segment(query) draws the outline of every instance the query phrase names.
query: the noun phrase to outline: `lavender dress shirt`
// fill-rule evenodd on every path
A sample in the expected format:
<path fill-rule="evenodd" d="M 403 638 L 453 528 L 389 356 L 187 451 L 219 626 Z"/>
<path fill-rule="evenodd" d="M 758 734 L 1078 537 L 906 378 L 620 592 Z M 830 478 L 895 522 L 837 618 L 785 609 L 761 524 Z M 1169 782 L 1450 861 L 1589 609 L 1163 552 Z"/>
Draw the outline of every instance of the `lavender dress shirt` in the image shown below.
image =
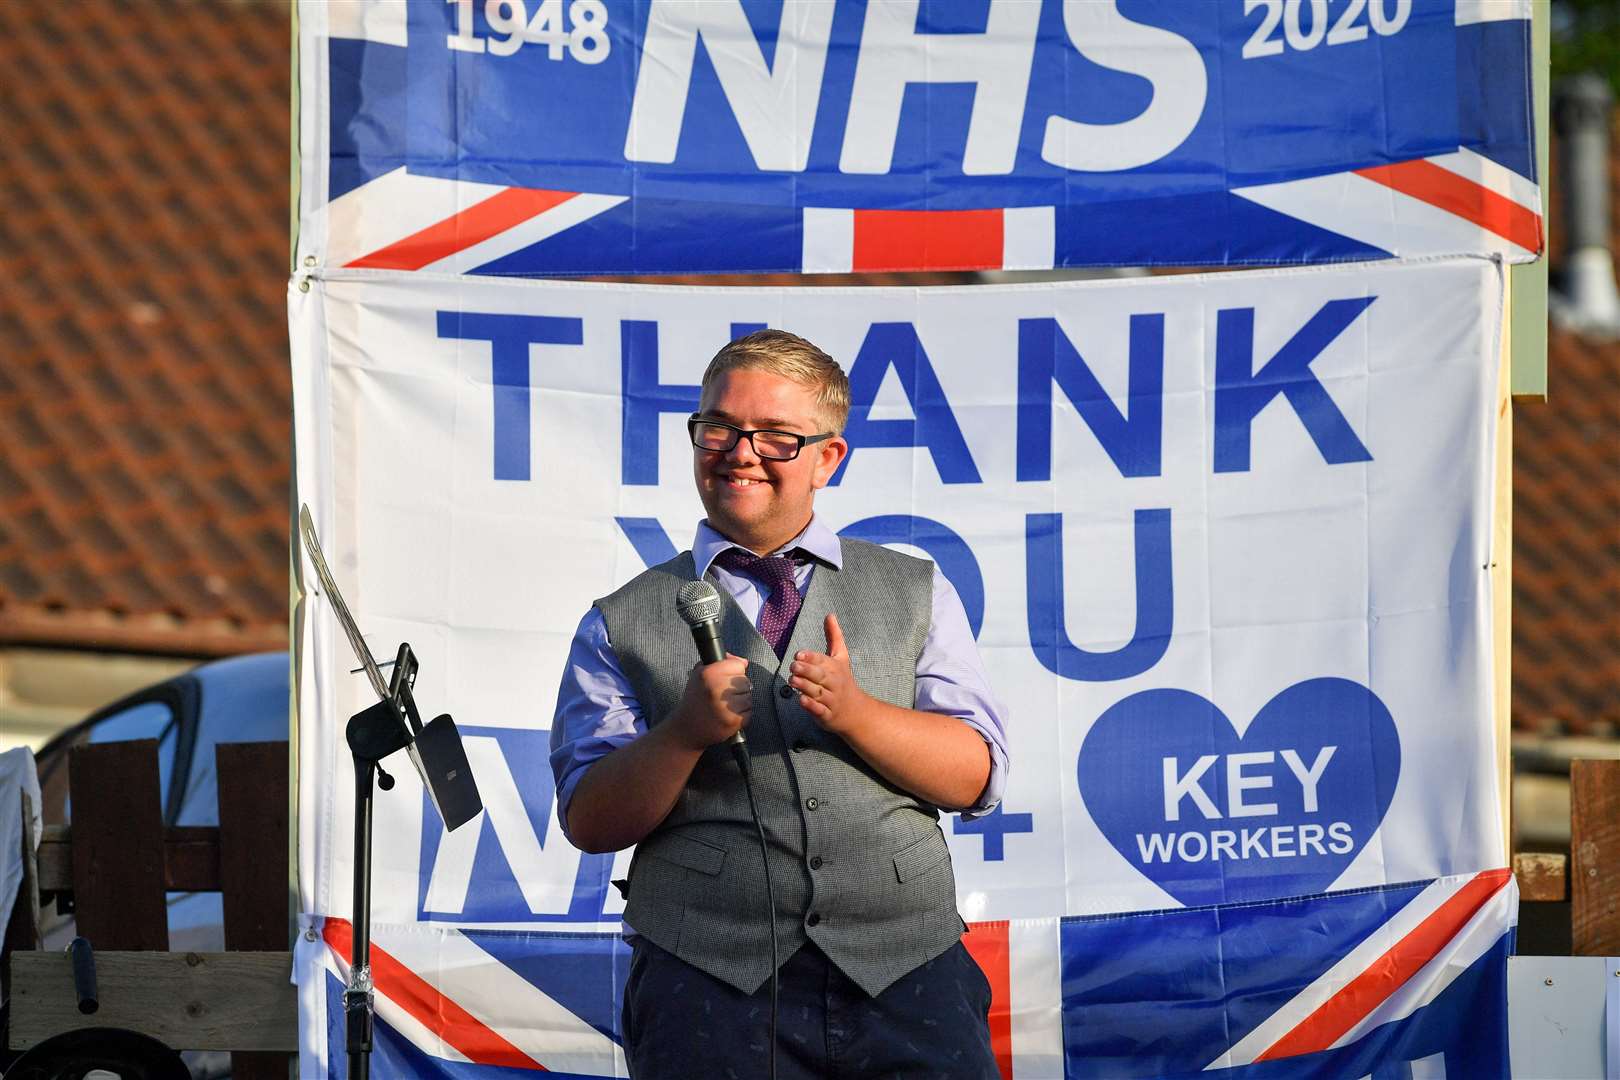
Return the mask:
<path fill-rule="evenodd" d="M 561 682 L 552 728 L 550 760 L 556 783 L 559 821 L 566 827 L 572 794 L 589 766 L 614 749 L 632 741 L 647 730 L 646 719 L 614 652 L 601 611 L 593 606 L 583 618 L 572 641 Z M 987 743 L 991 764 L 989 779 L 975 806 L 963 811 L 964 818 L 988 814 L 1002 799 L 1008 760 L 1003 711 L 991 693 L 959 596 L 936 565 L 934 569 L 931 626 L 916 667 L 915 709 L 955 717 L 977 730 Z M 766 585 L 713 565 L 716 582 L 733 597 L 745 615 L 757 625 L 767 593 Z M 832 566 L 841 566 L 842 554 L 838 536 L 814 518 L 804 531 L 773 555 L 799 547 Z M 720 551 L 737 546 L 702 521 L 691 548 L 698 576 L 704 576 Z M 798 566 L 794 579 L 801 596 L 806 592 L 815 563 Z"/>

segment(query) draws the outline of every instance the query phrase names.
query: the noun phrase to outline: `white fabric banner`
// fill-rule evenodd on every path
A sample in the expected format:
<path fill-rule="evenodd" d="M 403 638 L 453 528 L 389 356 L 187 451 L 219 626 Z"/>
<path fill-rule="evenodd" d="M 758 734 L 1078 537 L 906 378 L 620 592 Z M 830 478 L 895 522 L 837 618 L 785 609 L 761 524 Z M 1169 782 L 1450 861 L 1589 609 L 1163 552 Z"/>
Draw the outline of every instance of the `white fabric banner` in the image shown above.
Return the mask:
<path fill-rule="evenodd" d="M 22 746 L 0 753 L 0 927 L 8 926 L 15 901 L 22 897 L 21 891 L 26 879 L 26 863 L 37 849 L 42 830 L 42 801 L 35 760 L 31 747 Z M 28 811 L 29 821 L 23 821 L 25 806 Z M 31 844 L 33 851 L 25 850 L 25 843 Z"/>
<path fill-rule="evenodd" d="M 373 914 L 380 924 L 613 930 L 626 857 L 580 856 L 555 822 L 546 740 L 562 664 L 573 629 L 592 601 L 689 542 L 699 516 L 684 425 L 707 359 L 734 334 L 768 324 L 810 337 L 852 372 L 849 466 L 816 505 L 832 528 L 934 557 L 962 595 L 991 679 L 1010 716 L 1011 776 L 1000 812 L 972 823 L 945 818 L 965 918 L 1015 920 L 1264 900 L 1472 873 L 1504 861 L 1492 734 L 1488 577 L 1501 268 L 1468 259 L 1123 281 L 931 289 L 663 287 L 331 272 L 295 280 L 291 300 L 299 499 L 309 504 L 334 574 L 379 660 L 408 640 L 423 663 L 415 693 L 425 714 L 453 713 L 487 807 L 485 816 L 446 836 L 403 760 L 388 763 L 401 783 L 377 798 Z M 350 917 L 352 777 L 343 724 L 373 699 L 323 596 L 311 595 L 301 643 L 300 898 L 305 913 Z"/>

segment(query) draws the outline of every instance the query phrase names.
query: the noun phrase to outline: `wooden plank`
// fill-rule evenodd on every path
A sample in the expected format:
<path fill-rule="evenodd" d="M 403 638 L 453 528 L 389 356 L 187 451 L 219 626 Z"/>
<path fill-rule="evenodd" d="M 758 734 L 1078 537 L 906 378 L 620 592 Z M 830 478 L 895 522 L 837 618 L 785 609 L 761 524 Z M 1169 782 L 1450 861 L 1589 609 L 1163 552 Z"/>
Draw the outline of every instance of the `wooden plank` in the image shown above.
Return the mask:
<path fill-rule="evenodd" d="M 219 797 L 220 884 L 223 895 L 225 945 L 229 950 L 286 950 L 291 935 L 289 873 L 288 742 L 218 744 L 215 750 Z M 291 1059 L 284 1053 L 236 1050 L 230 1055 L 233 1080 L 287 1080 Z"/>
<path fill-rule="evenodd" d="M 164 830 L 163 847 L 163 863 L 166 889 L 181 891 L 213 891 L 221 886 L 221 839 L 219 829 L 214 827 L 174 827 Z"/>
<path fill-rule="evenodd" d="M 1571 763 L 1572 955 L 1620 955 L 1620 760 L 1577 760 Z"/>
<path fill-rule="evenodd" d="M 1568 899 L 1567 870 L 1567 856 L 1555 853 L 1515 853 L 1513 861 L 1513 869 L 1518 885 L 1521 901 L 1534 902 L 1560 902 Z"/>
<path fill-rule="evenodd" d="M 295 1052 L 297 1048 L 297 989 L 290 984 L 291 952 L 202 953 L 99 952 L 95 954 L 100 1009 L 90 1017 L 78 1013 L 68 955 L 56 952 L 17 953 L 12 959 L 14 990 L 10 1041 L 13 1049 L 26 1049 L 51 1036 L 85 1027 L 113 1027 L 141 1031 L 179 1050 L 251 1050 Z"/>
<path fill-rule="evenodd" d="M 76 824 L 72 858 L 77 931 L 98 951 L 124 949 L 166 950 L 168 942 L 157 743 L 153 740 L 80 745 L 70 751 L 69 768 L 73 820 Z"/>
<path fill-rule="evenodd" d="M 163 851 L 164 884 L 166 889 L 178 891 L 217 891 L 221 889 L 220 854 L 220 830 L 216 827 L 174 827 L 163 830 Z M 72 827 L 56 825 L 46 827 L 38 852 L 40 890 L 45 893 L 73 891 L 72 861 Z"/>
<path fill-rule="evenodd" d="M 287 949 L 290 935 L 289 908 L 287 742 L 220 744 L 216 749 L 219 796 L 220 887 L 223 894 L 225 943 L 229 950 Z"/>
<path fill-rule="evenodd" d="M 46 824 L 43 829 L 37 855 L 40 892 L 45 896 L 57 892 L 70 892 L 72 888 L 72 867 L 71 826 Z"/>

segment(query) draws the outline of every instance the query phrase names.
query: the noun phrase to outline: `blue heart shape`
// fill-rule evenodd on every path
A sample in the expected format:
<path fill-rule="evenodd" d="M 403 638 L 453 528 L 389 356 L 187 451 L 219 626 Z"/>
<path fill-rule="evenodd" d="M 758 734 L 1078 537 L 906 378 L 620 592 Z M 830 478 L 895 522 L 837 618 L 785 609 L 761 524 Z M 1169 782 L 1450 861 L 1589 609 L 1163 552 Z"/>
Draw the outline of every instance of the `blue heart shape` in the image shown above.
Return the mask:
<path fill-rule="evenodd" d="M 1316 678 L 1285 688 L 1259 711 L 1241 739 L 1222 710 L 1199 694 L 1173 688 L 1135 693 L 1112 706 L 1097 720 L 1082 745 L 1077 770 L 1081 796 L 1094 821 L 1126 860 L 1185 906 L 1198 906 L 1320 893 L 1328 890 L 1378 828 L 1392 799 L 1400 769 L 1400 739 L 1391 713 L 1370 689 L 1343 678 Z"/>

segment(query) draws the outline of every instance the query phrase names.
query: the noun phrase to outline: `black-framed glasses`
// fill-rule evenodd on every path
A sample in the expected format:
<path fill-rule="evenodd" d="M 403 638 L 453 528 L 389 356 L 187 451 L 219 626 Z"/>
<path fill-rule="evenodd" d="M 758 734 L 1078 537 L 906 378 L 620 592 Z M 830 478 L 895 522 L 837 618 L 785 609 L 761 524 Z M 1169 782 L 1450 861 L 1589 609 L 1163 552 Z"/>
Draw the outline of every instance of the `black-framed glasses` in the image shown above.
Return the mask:
<path fill-rule="evenodd" d="M 837 434 L 831 432 L 807 436 L 793 432 L 771 429 L 743 429 L 726 423 L 701 418 L 697 413 L 688 418 L 688 428 L 691 441 L 695 448 L 715 452 L 729 452 L 743 436 L 748 438 L 756 455 L 765 460 L 787 461 L 796 458 L 804 446 L 833 438 Z"/>

